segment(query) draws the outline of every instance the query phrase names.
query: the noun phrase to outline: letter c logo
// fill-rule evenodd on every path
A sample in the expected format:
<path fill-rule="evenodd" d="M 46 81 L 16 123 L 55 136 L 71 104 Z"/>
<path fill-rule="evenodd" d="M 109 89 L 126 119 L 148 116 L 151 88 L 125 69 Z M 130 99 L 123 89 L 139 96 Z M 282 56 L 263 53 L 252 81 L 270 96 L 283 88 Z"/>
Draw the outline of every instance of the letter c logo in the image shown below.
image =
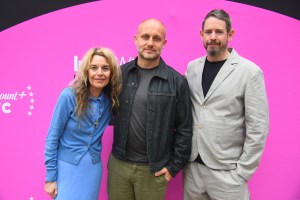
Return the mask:
<path fill-rule="evenodd" d="M 3 103 L 2 106 L 2 111 L 7 114 L 11 113 L 11 110 L 6 107 L 10 107 L 11 105 L 12 104 L 5 102 L 7 103 Z"/>

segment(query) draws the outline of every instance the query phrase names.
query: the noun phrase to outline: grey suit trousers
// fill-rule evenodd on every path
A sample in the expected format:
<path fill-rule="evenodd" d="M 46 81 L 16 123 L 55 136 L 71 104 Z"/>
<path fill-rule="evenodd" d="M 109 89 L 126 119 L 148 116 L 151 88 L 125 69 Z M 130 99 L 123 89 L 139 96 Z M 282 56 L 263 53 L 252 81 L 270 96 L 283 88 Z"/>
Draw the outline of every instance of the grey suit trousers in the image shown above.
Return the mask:
<path fill-rule="evenodd" d="M 184 200 L 249 200 L 250 196 L 248 188 L 247 181 L 237 174 L 236 169 L 230 170 L 217 170 L 211 169 L 204 165 L 200 164 L 196 162 L 189 162 L 185 168 L 183 172 L 184 196 Z"/>

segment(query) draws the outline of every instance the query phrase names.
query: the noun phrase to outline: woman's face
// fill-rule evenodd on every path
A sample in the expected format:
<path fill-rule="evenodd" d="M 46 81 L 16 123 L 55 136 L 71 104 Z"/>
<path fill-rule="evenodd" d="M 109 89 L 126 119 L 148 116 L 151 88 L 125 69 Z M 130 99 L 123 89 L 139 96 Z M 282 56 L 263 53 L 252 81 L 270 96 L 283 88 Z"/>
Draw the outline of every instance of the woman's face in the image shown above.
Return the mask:
<path fill-rule="evenodd" d="M 103 89 L 108 85 L 110 78 L 111 74 L 111 70 L 109 65 L 105 57 L 97 55 L 94 55 L 92 59 L 91 64 L 88 71 L 88 78 L 90 85 L 90 95 L 93 97 L 99 97 Z"/>

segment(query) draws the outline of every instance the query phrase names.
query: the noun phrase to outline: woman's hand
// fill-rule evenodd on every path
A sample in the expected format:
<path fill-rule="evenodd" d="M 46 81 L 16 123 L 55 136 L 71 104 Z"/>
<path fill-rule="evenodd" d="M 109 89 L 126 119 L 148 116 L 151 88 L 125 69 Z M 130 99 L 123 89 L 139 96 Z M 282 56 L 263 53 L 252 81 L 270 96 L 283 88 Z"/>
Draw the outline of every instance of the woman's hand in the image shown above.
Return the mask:
<path fill-rule="evenodd" d="M 46 193 L 50 195 L 52 199 L 55 199 L 57 195 L 57 188 L 58 190 L 57 186 L 57 182 L 46 182 L 44 188 Z"/>

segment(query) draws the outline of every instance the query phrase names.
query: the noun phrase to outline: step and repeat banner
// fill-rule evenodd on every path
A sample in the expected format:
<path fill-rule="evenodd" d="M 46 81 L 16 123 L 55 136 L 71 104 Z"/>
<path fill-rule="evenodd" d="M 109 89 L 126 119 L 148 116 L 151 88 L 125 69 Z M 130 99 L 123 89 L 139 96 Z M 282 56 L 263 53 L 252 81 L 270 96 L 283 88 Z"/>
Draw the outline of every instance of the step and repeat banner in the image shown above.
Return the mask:
<path fill-rule="evenodd" d="M 45 140 L 53 110 L 59 94 L 73 79 L 83 54 L 91 47 L 110 47 L 117 55 L 121 65 L 133 59 L 137 54 L 133 38 L 139 23 L 145 19 L 154 17 L 163 21 L 166 27 L 168 42 L 161 55 L 167 63 L 183 74 L 189 61 L 205 54 L 199 33 L 203 19 L 208 12 L 215 8 L 227 10 L 231 16 L 235 35 L 229 46 L 234 48 L 243 56 L 251 60 L 260 66 L 264 72 L 269 102 L 271 126 L 263 156 L 259 168 L 249 183 L 252 200 L 300 200 L 300 150 L 299 146 L 300 134 L 300 125 L 299 121 L 300 111 L 300 66 L 298 61 L 300 40 L 300 22 L 297 18 L 255 6 L 230 1 L 214 0 L 168 1 L 154 0 L 150 1 L 130 0 L 125 1 L 109 0 L 104 0 L 75 5 L 30 17 L 26 20 L 15 24 L 8 24 L 0 33 L 0 143 L 0 200 L 42 200 L 51 199 L 44 192 L 43 188 L 45 179 L 44 154 Z M 103 200 L 107 199 L 106 185 L 107 171 L 106 166 L 113 139 L 112 127 L 107 127 L 102 140 L 103 145 L 102 158 L 104 169 L 99 199 Z M 182 177 L 180 173 L 168 186 L 166 200 L 182 200 Z"/>

